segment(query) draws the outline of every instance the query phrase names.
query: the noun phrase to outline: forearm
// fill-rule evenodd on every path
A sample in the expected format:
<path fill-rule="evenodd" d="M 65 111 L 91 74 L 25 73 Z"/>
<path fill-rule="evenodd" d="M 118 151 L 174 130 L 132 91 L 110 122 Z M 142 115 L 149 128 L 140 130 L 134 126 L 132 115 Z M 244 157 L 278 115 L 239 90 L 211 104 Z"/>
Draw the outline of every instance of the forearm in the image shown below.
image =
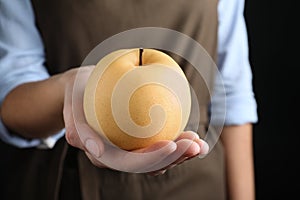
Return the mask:
<path fill-rule="evenodd" d="M 26 138 L 43 138 L 56 133 L 64 127 L 63 113 L 64 86 L 65 82 L 61 75 L 56 75 L 46 80 L 22 84 L 11 91 L 4 100 L 0 111 L 2 120 L 9 130 Z"/>
<path fill-rule="evenodd" d="M 227 178 L 229 199 L 232 200 L 241 200 L 239 199 L 248 200 L 254 200 L 255 198 L 254 176 L 253 155 L 252 130 L 252 124 L 246 124 L 239 126 L 229 126 L 225 127 L 222 133 L 221 138 L 224 146 L 226 161 Z"/>

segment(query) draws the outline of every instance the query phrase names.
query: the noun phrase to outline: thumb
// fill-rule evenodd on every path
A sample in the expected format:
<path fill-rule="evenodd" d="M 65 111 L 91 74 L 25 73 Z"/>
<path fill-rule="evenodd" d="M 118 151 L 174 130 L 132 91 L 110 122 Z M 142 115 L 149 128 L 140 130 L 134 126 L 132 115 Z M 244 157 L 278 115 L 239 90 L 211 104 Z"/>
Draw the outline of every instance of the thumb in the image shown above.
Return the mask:
<path fill-rule="evenodd" d="M 94 130 L 93 130 L 86 124 L 77 124 L 77 126 L 76 127 L 78 132 L 81 133 L 79 137 L 83 144 L 85 150 L 90 154 L 96 158 L 100 158 L 104 151 L 104 144 L 100 136 L 101 135 L 96 134 Z"/>

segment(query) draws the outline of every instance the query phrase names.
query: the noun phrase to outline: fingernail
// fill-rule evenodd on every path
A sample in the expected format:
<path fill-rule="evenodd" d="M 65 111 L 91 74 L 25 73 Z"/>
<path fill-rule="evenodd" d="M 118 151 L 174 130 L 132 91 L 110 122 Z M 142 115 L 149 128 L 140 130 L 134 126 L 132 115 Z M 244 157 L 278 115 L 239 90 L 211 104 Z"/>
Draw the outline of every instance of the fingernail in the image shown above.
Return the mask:
<path fill-rule="evenodd" d="M 205 142 L 204 142 L 201 148 L 201 153 L 203 154 L 207 154 L 209 150 L 209 147 L 207 143 Z"/>
<path fill-rule="evenodd" d="M 87 139 L 85 143 L 85 146 L 88 152 L 94 156 L 98 158 L 99 156 L 100 158 L 100 151 L 99 147 L 95 141 L 91 139 Z"/>
<path fill-rule="evenodd" d="M 196 132 L 195 135 L 196 139 L 200 139 L 200 137 Z"/>

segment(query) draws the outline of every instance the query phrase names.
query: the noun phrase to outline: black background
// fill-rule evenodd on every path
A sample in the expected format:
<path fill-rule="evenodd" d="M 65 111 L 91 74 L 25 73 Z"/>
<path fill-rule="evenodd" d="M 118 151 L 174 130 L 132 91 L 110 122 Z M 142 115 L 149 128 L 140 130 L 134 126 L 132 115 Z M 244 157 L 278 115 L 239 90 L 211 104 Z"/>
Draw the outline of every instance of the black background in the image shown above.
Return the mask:
<path fill-rule="evenodd" d="M 300 55 L 297 48 L 295 28 L 300 25 L 293 10 L 296 6 L 294 2 L 272 0 L 246 0 L 245 15 L 248 31 L 250 50 L 250 59 L 254 77 L 253 76 L 254 89 L 258 105 L 259 121 L 254 127 L 254 146 L 256 178 L 256 191 L 258 200 L 289 199 L 299 199 L 300 185 L 299 175 L 300 165 L 299 166 L 300 157 L 298 153 L 300 148 L 299 135 L 300 124 L 299 109 L 300 100 L 299 96 L 300 88 L 300 77 L 298 72 Z"/>

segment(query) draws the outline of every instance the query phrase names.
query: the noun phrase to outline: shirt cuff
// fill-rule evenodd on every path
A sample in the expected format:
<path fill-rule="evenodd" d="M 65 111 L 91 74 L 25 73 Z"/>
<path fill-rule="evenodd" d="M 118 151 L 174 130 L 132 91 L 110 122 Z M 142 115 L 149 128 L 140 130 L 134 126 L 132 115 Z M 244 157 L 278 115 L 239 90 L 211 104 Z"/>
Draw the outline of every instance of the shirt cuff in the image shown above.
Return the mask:
<path fill-rule="evenodd" d="M 20 70 L 20 71 L 14 74 L 7 75 L 4 79 L 0 81 L 0 86 L 1 84 L 0 91 L 0 104 L 1 106 L 2 102 L 7 94 L 12 90 L 18 86 L 25 83 L 36 81 L 40 81 L 49 78 L 49 74 L 48 73 L 44 71 L 32 72 L 31 71 L 26 73 Z"/>
<path fill-rule="evenodd" d="M 226 112 L 225 125 L 241 125 L 247 123 L 255 123 L 258 121 L 257 110 L 257 105 L 255 100 L 253 96 L 238 96 L 236 97 L 230 97 L 227 104 L 226 109 L 227 107 Z"/>
<path fill-rule="evenodd" d="M 17 147 L 22 148 L 28 148 L 35 147 L 41 149 L 49 149 L 53 148 L 57 141 L 64 135 L 65 131 L 64 129 L 60 131 L 56 134 L 52 136 L 42 139 L 26 139 L 10 133 L 4 125 L 1 118 L 0 119 L 0 139 L 4 142 Z"/>
<path fill-rule="evenodd" d="M 53 135 L 49 137 L 41 139 L 26 139 L 11 133 L 7 129 L 3 123 L 3 122 L 0 116 L 0 139 L 6 143 L 21 148 L 28 148 L 35 147 L 41 149 L 46 149 L 53 148 L 57 141 L 64 135 L 65 131 L 64 129 Z M 21 84 L 29 82 L 42 80 L 47 78 L 50 76 L 46 73 L 30 73 L 32 74 L 27 74 L 27 76 L 19 76 L 21 77 L 16 76 L 16 78 L 7 80 L 4 85 L 1 89 L 0 94 L 0 105 L 1 105 L 4 98 L 10 91 Z"/>
<path fill-rule="evenodd" d="M 255 123 L 258 121 L 257 110 L 257 105 L 254 96 L 253 92 L 252 94 L 248 94 L 231 96 L 226 96 L 226 100 L 225 107 L 220 107 L 218 103 L 218 99 L 216 98 L 211 102 L 214 106 L 213 112 L 215 112 L 213 116 L 215 117 L 210 119 L 213 124 L 214 123 L 220 124 L 220 122 L 224 122 L 224 125 L 240 125 L 248 123 Z"/>

